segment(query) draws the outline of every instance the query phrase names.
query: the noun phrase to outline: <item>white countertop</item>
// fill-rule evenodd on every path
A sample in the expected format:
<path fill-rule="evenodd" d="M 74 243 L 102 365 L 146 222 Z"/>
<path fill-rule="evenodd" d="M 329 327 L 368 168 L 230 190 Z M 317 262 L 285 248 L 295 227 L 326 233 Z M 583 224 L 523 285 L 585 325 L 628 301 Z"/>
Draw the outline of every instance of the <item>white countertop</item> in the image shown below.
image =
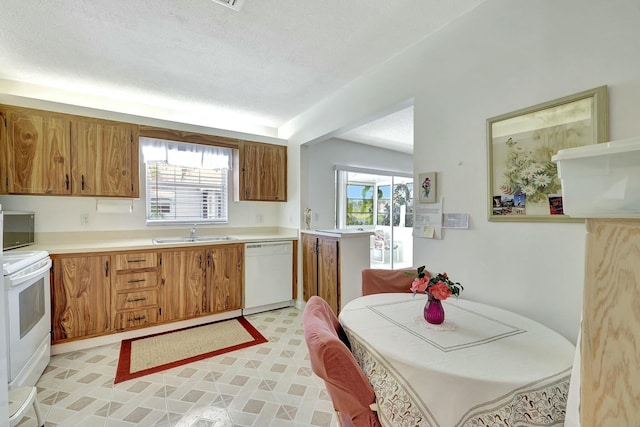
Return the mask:
<path fill-rule="evenodd" d="M 230 240 L 201 242 L 187 242 L 167 244 L 155 244 L 152 240 L 156 238 L 181 237 L 187 237 L 189 231 L 170 229 L 113 231 L 41 233 L 36 233 L 36 244 L 15 250 L 20 251 L 44 250 L 52 254 L 61 254 L 152 249 L 163 249 L 181 247 L 210 246 L 222 244 L 291 240 L 298 240 L 298 229 L 271 227 L 258 228 L 199 229 L 196 236 L 228 236 L 234 238 Z"/>
<path fill-rule="evenodd" d="M 369 236 L 374 234 L 374 230 L 366 230 L 358 228 L 351 228 L 347 229 L 326 229 L 306 230 L 302 230 L 299 232 L 304 233 L 334 237 L 338 237 L 342 238 L 349 237 L 356 237 Z"/>

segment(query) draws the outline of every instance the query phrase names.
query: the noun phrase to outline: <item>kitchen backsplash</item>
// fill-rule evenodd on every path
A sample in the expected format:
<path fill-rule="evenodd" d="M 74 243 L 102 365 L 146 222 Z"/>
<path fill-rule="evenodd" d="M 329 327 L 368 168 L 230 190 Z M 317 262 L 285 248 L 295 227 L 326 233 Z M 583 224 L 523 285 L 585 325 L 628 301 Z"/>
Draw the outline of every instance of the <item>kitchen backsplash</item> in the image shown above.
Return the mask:
<path fill-rule="evenodd" d="M 89 231 L 136 230 L 161 227 L 165 226 L 146 226 L 145 221 L 145 207 L 143 199 L 134 199 L 132 213 L 103 213 L 96 211 L 97 198 L 89 197 L 83 198 L 79 197 L 41 196 L 11 196 L 5 195 L 0 197 L 0 202 L 5 210 L 32 211 L 36 212 L 35 232 Z M 202 226 L 202 228 L 283 226 L 282 218 L 285 204 L 273 202 L 237 202 L 229 201 L 229 223 L 225 225 L 216 225 Z"/>

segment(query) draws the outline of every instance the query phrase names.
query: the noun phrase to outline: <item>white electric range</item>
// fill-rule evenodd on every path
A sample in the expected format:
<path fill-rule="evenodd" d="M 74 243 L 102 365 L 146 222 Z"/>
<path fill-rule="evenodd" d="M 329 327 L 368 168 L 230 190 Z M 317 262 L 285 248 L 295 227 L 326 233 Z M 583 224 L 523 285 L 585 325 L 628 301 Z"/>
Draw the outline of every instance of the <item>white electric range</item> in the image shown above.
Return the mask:
<path fill-rule="evenodd" d="M 34 386 L 48 364 L 50 359 L 51 333 L 51 315 L 50 276 L 51 260 L 47 251 L 3 251 L 3 268 L 6 318 L 8 349 L 7 353 L 8 377 L 9 389 L 25 386 Z"/>

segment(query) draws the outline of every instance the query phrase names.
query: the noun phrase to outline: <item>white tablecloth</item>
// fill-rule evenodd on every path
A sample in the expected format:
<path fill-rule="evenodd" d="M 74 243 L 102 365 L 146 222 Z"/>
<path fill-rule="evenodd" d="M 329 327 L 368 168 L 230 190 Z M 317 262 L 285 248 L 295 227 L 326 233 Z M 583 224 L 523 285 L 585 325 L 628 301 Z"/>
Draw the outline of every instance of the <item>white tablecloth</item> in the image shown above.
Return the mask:
<path fill-rule="evenodd" d="M 569 382 L 575 347 L 561 335 L 530 319 L 501 309 L 461 299 L 443 301 L 446 316 L 443 325 L 430 325 L 422 318 L 426 295 L 396 294 L 377 294 L 359 298 L 348 303 L 341 312 L 339 318 L 349 337 L 354 355 L 370 380 L 377 395 L 381 420 L 385 426 L 427 426 L 431 427 L 478 426 L 563 426 Z"/>

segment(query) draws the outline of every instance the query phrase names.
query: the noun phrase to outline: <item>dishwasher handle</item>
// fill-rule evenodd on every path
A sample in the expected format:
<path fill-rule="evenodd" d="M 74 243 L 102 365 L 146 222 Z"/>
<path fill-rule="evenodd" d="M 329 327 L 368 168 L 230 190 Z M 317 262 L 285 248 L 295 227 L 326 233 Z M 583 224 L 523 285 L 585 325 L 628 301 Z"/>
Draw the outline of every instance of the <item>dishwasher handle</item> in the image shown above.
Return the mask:
<path fill-rule="evenodd" d="M 245 244 L 245 256 L 259 256 L 275 254 L 287 254 L 292 253 L 292 241 L 283 241 L 281 242 L 271 242 L 249 243 Z"/>

